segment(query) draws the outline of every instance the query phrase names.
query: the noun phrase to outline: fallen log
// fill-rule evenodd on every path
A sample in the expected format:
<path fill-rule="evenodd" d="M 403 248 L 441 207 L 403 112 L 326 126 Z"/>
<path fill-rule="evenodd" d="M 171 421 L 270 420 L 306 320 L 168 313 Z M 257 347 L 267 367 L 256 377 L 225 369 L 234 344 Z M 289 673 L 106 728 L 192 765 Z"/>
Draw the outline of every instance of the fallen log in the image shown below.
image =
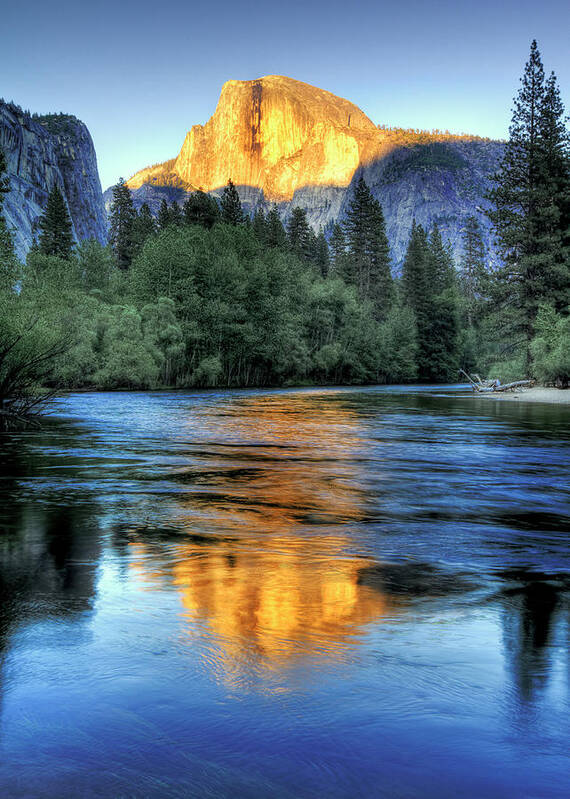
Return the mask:
<path fill-rule="evenodd" d="M 498 379 L 482 381 L 479 375 L 476 374 L 472 377 L 461 368 L 458 373 L 465 376 L 471 385 L 473 390 L 479 392 L 502 392 L 525 387 L 530 387 L 535 384 L 535 380 L 531 379 L 527 379 L 516 381 L 502 385 Z M 473 378 L 477 378 L 477 383 Z"/>
<path fill-rule="evenodd" d="M 527 379 L 525 380 L 521 380 L 502 385 L 495 386 L 492 390 L 496 392 L 502 392 L 510 390 L 514 390 L 518 388 L 526 387 L 530 387 L 535 384 L 535 380 L 531 379 Z"/>

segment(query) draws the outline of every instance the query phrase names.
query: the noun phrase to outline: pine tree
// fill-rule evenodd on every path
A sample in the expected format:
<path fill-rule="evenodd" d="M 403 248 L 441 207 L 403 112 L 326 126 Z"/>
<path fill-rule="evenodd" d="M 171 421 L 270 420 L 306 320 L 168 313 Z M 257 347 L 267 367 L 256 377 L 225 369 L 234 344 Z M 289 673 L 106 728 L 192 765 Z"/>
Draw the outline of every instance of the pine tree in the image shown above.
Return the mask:
<path fill-rule="evenodd" d="M 292 209 L 287 228 L 287 235 L 289 248 L 300 260 L 309 261 L 313 260 L 315 250 L 314 233 L 308 223 L 305 209 L 298 207 Z"/>
<path fill-rule="evenodd" d="M 550 257 L 545 273 L 544 299 L 560 309 L 564 309 L 570 301 L 570 135 L 565 126 L 564 107 L 562 103 L 555 73 L 551 73 L 545 84 L 544 97 L 539 121 L 540 135 L 541 178 L 544 182 L 543 192 L 545 200 L 541 213 L 544 239 L 543 244 Z"/>
<path fill-rule="evenodd" d="M 220 200 L 221 214 L 222 222 L 236 226 L 244 223 L 244 215 L 239 195 L 232 181 L 229 180 L 227 185 L 224 189 Z"/>
<path fill-rule="evenodd" d="M 0 258 L 2 261 L 12 256 L 13 250 L 12 238 L 3 215 L 3 207 L 4 197 L 10 190 L 10 185 L 8 177 L 4 175 L 7 171 L 6 160 L 2 149 L 0 146 Z"/>
<path fill-rule="evenodd" d="M 437 223 L 433 228 L 428 241 L 429 252 L 427 268 L 428 284 L 427 288 L 428 322 L 426 360 L 423 366 L 424 375 L 429 380 L 437 381 L 451 379 L 455 376 L 457 370 L 458 338 L 458 300 L 456 286 L 455 270 L 450 249 L 444 245 Z"/>
<path fill-rule="evenodd" d="M 285 248 L 287 244 L 287 236 L 279 215 L 276 205 L 273 205 L 266 217 L 266 242 L 269 247 Z"/>
<path fill-rule="evenodd" d="M 369 219 L 369 206 L 372 198 L 366 182 L 361 174 L 355 188 L 352 201 L 347 211 L 344 223 L 344 231 L 348 254 L 346 269 L 344 277 L 348 283 L 357 286 L 361 298 L 367 296 L 370 275 L 367 260 L 367 238 Z"/>
<path fill-rule="evenodd" d="M 58 186 L 55 183 L 49 194 L 45 211 L 39 220 L 39 249 L 43 254 L 55 256 L 65 259 L 70 259 L 73 246 L 72 224 L 65 200 Z"/>
<path fill-rule="evenodd" d="M 169 210 L 169 214 L 170 224 L 177 226 L 182 225 L 184 219 L 182 211 L 177 201 L 173 200 L 170 206 Z"/>
<path fill-rule="evenodd" d="M 389 248 L 382 209 L 379 203 L 372 195 L 362 175 L 360 175 L 354 193 L 352 201 L 347 211 L 344 226 L 344 230 L 348 253 L 345 269 L 345 280 L 357 286 L 361 299 L 372 299 L 378 316 L 383 317 L 388 310 L 392 297 L 392 284 Z"/>
<path fill-rule="evenodd" d="M 417 355 L 419 376 L 423 379 L 427 379 L 428 369 L 427 365 L 430 361 L 430 336 L 431 332 L 430 315 L 432 308 L 429 281 L 430 264 L 429 248 L 427 236 L 422 226 L 416 224 L 414 220 L 402 272 L 402 285 L 404 302 L 414 313 L 417 329 Z"/>
<path fill-rule="evenodd" d="M 169 208 L 167 202 L 165 198 L 163 198 L 159 209 L 157 220 L 159 230 L 165 230 L 169 226 L 170 222 L 170 213 Z"/>
<path fill-rule="evenodd" d="M 215 198 L 202 191 L 198 190 L 190 194 L 184 204 L 183 209 L 184 219 L 187 224 L 196 224 L 210 230 L 220 217 L 220 211 L 219 206 Z"/>
<path fill-rule="evenodd" d="M 385 221 L 381 205 L 376 199 L 372 198 L 368 212 L 368 226 L 367 255 L 370 265 L 370 282 L 368 296 L 372 301 L 376 310 L 376 314 L 380 319 L 385 317 L 393 300 L 394 292 L 391 271 L 390 249 L 386 233 Z"/>
<path fill-rule="evenodd" d="M 334 223 L 330 240 L 331 262 L 331 272 L 338 276 L 342 276 L 344 273 L 346 254 L 346 245 L 344 233 L 339 223 Z"/>
<path fill-rule="evenodd" d="M 259 208 L 255 211 L 252 223 L 253 232 L 256 237 L 261 243 L 265 243 L 266 239 L 267 230 L 266 229 L 266 220 L 265 215 L 262 208 Z"/>
<path fill-rule="evenodd" d="M 139 210 L 138 214 L 133 221 L 133 257 L 136 257 L 142 249 L 147 238 L 155 233 L 157 228 L 156 220 L 154 218 L 147 203 L 143 203 Z"/>
<path fill-rule="evenodd" d="M 118 267 L 122 270 L 126 270 L 130 267 L 134 253 L 134 229 L 136 217 L 136 212 L 134 207 L 130 190 L 122 177 L 113 188 L 113 196 L 110 214 L 110 242 L 116 258 Z"/>
<path fill-rule="evenodd" d="M 476 217 L 472 215 L 467 218 L 463 232 L 463 251 L 460 266 L 461 289 L 465 300 L 465 312 L 466 324 L 470 327 L 476 325 L 480 320 L 480 307 L 481 301 L 486 292 L 487 270 L 486 262 L 487 257 L 479 223 Z"/>
<path fill-rule="evenodd" d="M 568 185 L 570 165 L 568 154 L 568 136 L 563 121 L 563 110 L 554 75 L 546 82 L 537 42 L 533 41 L 514 107 L 508 142 L 489 197 L 494 206 L 489 213 L 496 235 L 497 242 L 504 265 L 496 273 L 494 296 L 497 310 L 505 310 L 502 334 L 514 349 L 523 344 L 527 369 L 531 362 L 530 343 L 539 306 L 545 301 L 562 305 L 567 302 L 570 283 L 568 257 Z"/>
<path fill-rule="evenodd" d="M 322 277 L 328 277 L 330 266 L 330 256 L 329 247 L 323 230 L 321 229 L 316 239 L 316 249 L 315 262 Z"/>
<path fill-rule="evenodd" d="M 13 247 L 13 242 L 11 233 L 6 223 L 3 213 L 3 208 L 4 196 L 10 191 L 10 184 L 9 180 L 5 174 L 7 170 L 7 166 L 4 154 L 0 146 L 0 290 L 5 289 L 12 290 L 16 281 L 17 263 Z"/>

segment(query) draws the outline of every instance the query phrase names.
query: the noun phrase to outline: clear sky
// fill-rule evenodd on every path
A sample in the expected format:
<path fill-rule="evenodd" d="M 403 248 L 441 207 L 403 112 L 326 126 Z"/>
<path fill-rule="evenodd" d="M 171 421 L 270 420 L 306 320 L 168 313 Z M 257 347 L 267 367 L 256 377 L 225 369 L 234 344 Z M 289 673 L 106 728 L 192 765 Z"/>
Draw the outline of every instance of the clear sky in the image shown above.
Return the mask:
<path fill-rule="evenodd" d="M 558 76 L 567 110 L 570 103 L 570 6 L 566 0 L 482 0 L 478 2 L 411 0 L 287 0 L 279 3 L 218 0 L 92 0 L 31 0 L 0 5 L 0 95 L 36 112 L 61 111 L 73 113 L 88 125 L 96 146 L 103 188 L 147 165 L 175 157 L 191 124 L 205 123 L 214 110 L 222 84 L 229 79 L 250 79 L 269 74 L 287 75 L 331 91 L 356 103 L 375 123 L 424 128 L 439 128 L 503 138 L 507 135 L 511 106 L 532 38 L 537 38 L 547 72 L 554 69 Z"/>

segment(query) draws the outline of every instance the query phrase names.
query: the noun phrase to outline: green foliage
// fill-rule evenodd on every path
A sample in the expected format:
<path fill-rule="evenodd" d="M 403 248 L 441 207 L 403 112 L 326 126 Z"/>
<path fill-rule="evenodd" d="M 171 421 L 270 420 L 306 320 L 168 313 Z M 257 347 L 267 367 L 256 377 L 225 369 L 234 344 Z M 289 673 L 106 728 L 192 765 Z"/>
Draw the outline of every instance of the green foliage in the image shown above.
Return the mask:
<path fill-rule="evenodd" d="M 344 235 L 347 247 L 347 258 L 341 258 L 344 279 L 358 288 L 359 295 L 362 300 L 370 300 L 373 304 L 377 318 L 384 318 L 391 304 L 393 289 L 390 262 L 390 254 L 382 208 L 378 202 L 372 195 L 362 175 L 360 175 L 351 204 L 347 211 L 344 226 Z M 337 232 L 336 236 L 335 247 L 343 247 Z"/>
<path fill-rule="evenodd" d="M 497 313 L 505 313 L 510 328 L 503 330 L 515 349 L 521 341 L 526 350 L 526 371 L 530 366 L 532 356 L 530 347 L 539 306 L 546 302 L 560 309 L 566 306 L 570 298 L 570 169 L 569 136 L 564 124 L 564 112 L 554 74 L 546 82 L 538 45 L 533 41 L 514 108 L 509 137 L 499 171 L 494 177 L 494 186 L 488 195 L 493 205 L 489 212 L 504 265 L 496 272 L 491 296 Z"/>
<path fill-rule="evenodd" d="M 223 190 L 220 201 L 221 215 L 221 221 L 227 224 L 234 225 L 240 225 L 244 223 L 244 215 L 239 195 L 232 181 L 230 179 L 227 185 Z"/>
<path fill-rule="evenodd" d="M 136 236 L 135 231 L 135 223 L 137 216 L 133 203 L 130 190 L 122 177 L 113 188 L 113 196 L 109 218 L 110 222 L 110 242 L 114 252 L 119 269 L 126 270 L 130 267 L 135 251 Z"/>
<path fill-rule="evenodd" d="M 266 223 L 265 242 L 268 247 L 272 247 L 285 248 L 287 243 L 287 236 L 285 230 L 278 213 L 277 207 L 274 204 L 266 216 Z"/>
<path fill-rule="evenodd" d="M 289 249 L 299 260 L 310 262 L 314 261 L 316 256 L 316 244 L 315 235 L 306 218 L 306 210 L 299 207 L 294 207 L 291 212 L 287 227 L 287 236 Z"/>
<path fill-rule="evenodd" d="M 210 230 L 220 217 L 220 209 L 215 198 L 202 191 L 194 191 L 185 202 L 183 208 L 183 213 L 185 221 L 189 224 L 196 224 Z M 166 225 L 160 224 L 161 229 L 167 226 L 168 220 Z"/>
<path fill-rule="evenodd" d="M 566 313 L 557 313 L 552 305 L 541 305 L 536 320 L 535 328 L 536 334 L 531 343 L 532 363 L 533 374 L 540 380 L 546 382 L 554 382 L 563 387 L 567 387 L 570 379 L 570 309 L 566 309 Z"/>
<path fill-rule="evenodd" d="M 18 278 L 18 265 L 15 257 L 11 232 L 8 228 L 3 213 L 3 205 L 4 197 L 10 190 L 10 182 L 8 178 L 5 174 L 7 171 L 7 166 L 4 154 L 0 146 L 0 291 L 13 288 Z"/>
<path fill-rule="evenodd" d="M 399 180 L 407 173 L 413 171 L 427 171 L 431 172 L 435 169 L 443 169 L 454 172 L 466 167 L 467 163 L 451 144 L 440 142 L 429 142 L 424 144 L 417 144 L 398 153 L 398 157 L 392 157 L 386 166 L 383 173 L 383 179 L 387 182 Z"/>
<path fill-rule="evenodd" d="M 55 183 L 49 194 L 45 211 L 39 220 L 39 249 L 45 255 L 66 259 L 70 259 L 73 246 L 72 226 L 66 202 L 58 186 Z"/>
<path fill-rule="evenodd" d="M 445 247 L 436 225 L 428 238 L 422 227 L 414 223 L 403 269 L 402 284 L 404 301 L 414 312 L 417 328 L 418 363 L 420 379 L 436 382 L 455 379 L 458 365 L 458 300 L 453 263 L 449 249 Z"/>

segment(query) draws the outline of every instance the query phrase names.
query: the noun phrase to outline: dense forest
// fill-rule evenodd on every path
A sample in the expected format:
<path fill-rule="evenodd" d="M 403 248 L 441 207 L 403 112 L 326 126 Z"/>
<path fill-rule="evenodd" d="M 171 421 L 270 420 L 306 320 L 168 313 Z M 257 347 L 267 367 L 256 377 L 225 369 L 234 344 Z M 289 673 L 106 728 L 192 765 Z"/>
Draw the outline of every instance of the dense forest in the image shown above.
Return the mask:
<path fill-rule="evenodd" d="M 360 175 L 347 214 L 328 234 L 313 232 L 302 208 L 294 208 L 284 226 L 276 209 L 247 216 L 231 180 L 218 199 L 195 191 L 181 207 L 164 203 L 156 220 L 144 204 L 138 213 L 123 179 L 114 187 L 108 247 L 89 240 L 74 245 L 68 210 L 58 187 L 54 185 L 39 224 L 39 236 L 24 265 L 15 260 L 1 205 L 7 186 L 4 157 L 0 154 L 0 409 L 25 412 L 43 395 L 37 389 L 251 386 L 321 383 L 372 383 L 456 380 L 459 368 L 506 379 L 528 375 L 565 385 L 570 375 L 570 153 L 562 103 L 554 74 L 547 79 L 534 41 L 515 104 L 506 151 L 487 200 L 502 261 L 501 267 L 490 269 L 476 216 L 465 221 L 463 258 L 456 264 L 437 226 L 428 231 L 414 224 L 401 274 L 393 273 L 382 208 Z"/>

